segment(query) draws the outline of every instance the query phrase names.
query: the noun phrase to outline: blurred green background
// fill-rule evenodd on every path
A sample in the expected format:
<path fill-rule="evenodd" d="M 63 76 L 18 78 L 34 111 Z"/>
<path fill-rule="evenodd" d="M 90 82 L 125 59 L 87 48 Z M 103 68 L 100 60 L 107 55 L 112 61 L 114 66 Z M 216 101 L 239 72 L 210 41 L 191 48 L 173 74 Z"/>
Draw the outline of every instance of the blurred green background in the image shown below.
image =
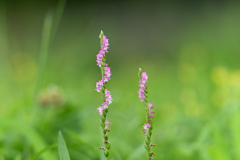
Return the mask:
<path fill-rule="evenodd" d="M 96 160 L 101 159 L 102 151 L 97 147 L 101 146 L 100 117 L 97 111 L 97 107 L 102 104 L 101 95 L 95 91 L 96 82 L 101 79 L 100 69 L 96 64 L 96 55 L 100 49 L 98 36 L 101 29 L 109 39 L 110 47 L 107 62 L 111 68 L 112 75 L 107 87 L 112 93 L 113 102 L 109 107 L 108 119 L 112 124 L 109 139 L 112 145 L 110 152 L 110 160 L 137 160 L 148 159 L 143 146 L 144 138 L 142 127 L 145 122 L 145 113 L 143 104 L 138 99 L 138 68 L 141 67 L 149 76 L 148 88 L 150 101 L 155 107 L 152 143 L 157 144 L 153 150 L 156 154 L 155 160 L 240 160 L 240 67 L 239 63 L 240 55 L 240 3 L 233 1 L 173 1 L 97 1 L 49 1 L 11 0 L 0 2 L 0 160 L 25 160 L 45 149 L 47 150 L 35 159 L 44 160 L 59 160 L 56 146 L 58 131 L 62 130 L 72 160 Z"/>

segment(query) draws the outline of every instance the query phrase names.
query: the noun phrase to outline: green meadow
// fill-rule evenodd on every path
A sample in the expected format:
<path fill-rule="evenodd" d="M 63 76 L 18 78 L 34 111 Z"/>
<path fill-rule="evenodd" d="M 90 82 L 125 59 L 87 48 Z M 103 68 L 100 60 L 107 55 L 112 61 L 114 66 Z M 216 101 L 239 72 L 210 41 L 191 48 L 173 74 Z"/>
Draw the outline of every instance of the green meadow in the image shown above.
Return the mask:
<path fill-rule="evenodd" d="M 205 1 L 192 4 L 188 1 L 184 4 L 174 1 L 169 2 L 165 1 L 145 4 L 141 1 L 105 1 L 101 2 L 67 1 L 13 1 L 0 2 L 0 160 L 59 160 L 57 143 L 59 129 L 62 132 L 72 160 L 104 160 L 103 153 L 99 148 L 102 144 L 100 125 L 100 117 L 97 109 L 102 103 L 101 94 L 95 91 L 96 84 L 101 78 L 100 68 L 96 64 L 96 56 L 100 49 L 99 33 L 102 29 L 109 40 L 110 46 L 106 61 L 112 72 L 111 80 L 107 84 L 107 88 L 111 91 L 113 100 L 109 107 L 107 120 L 111 122 L 109 137 L 111 145 L 109 160 L 143 160 L 148 158 L 143 145 L 144 141 L 144 135 L 142 129 L 145 119 L 144 106 L 138 97 L 139 81 L 138 72 L 139 66 L 148 74 L 149 78 L 147 83 L 149 99 L 154 107 L 154 112 L 152 143 L 157 144 L 153 150 L 156 154 L 154 160 L 240 160 L 240 154 L 240 20 L 240 3 L 232 2 L 212 3 Z"/>

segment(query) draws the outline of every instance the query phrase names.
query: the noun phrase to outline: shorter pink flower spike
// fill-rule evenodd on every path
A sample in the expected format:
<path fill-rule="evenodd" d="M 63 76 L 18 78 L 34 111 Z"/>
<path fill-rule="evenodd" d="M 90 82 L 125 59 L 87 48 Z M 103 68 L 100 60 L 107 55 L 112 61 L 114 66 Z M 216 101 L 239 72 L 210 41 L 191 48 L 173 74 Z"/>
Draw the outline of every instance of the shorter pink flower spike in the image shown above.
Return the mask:
<path fill-rule="evenodd" d="M 111 125 L 111 122 L 105 122 L 106 127 L 107 125 Z"/>

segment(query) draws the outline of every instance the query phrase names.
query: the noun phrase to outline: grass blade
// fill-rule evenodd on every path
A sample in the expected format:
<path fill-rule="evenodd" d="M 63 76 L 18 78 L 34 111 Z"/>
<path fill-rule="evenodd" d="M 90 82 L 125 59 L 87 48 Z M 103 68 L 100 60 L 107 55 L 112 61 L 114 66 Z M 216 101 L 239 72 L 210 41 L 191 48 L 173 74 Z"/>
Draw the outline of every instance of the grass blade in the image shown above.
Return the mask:
<path fill-rule="evenodd" d="M 59 152 L 60 160 L 70 160 L 70 158 L 66 144 L 62 135 L 61 131 L 59 131 L 58 140 L 58 148 Z"/>

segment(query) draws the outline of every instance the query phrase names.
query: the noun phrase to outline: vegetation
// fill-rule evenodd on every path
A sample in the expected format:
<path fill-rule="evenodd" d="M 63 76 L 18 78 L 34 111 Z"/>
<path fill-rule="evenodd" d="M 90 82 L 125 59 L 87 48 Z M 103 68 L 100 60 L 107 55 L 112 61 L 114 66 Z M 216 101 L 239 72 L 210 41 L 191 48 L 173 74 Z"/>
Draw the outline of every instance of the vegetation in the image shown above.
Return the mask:
<path fill-rule="evenodd" d="M 176 160 L 229 160 L 240 159 L 240 70 L 239 66 L 240 40 L 239 4 L 231 2 L 216 5 L 202 2 L 202 5 L 193 5 L 183 6 L 179 4 L 173 5 L 166 3 L 153 5 L 153 4 L 130 3 L 118 5 L 113 2 L 93 5 L 86 3 L 82 5 L 68 2 L 54 3 L 55 1 L 42 3 L 25 1 L 16 3 L 10 2 L 0 5 L 0 155 L 0 160 L 28 160 L 32 159 L 47 160 L 59 160 L 58 145 L 58 135 L 60 129 L 65 140 L 71 160 L 98 160 L 103 158 L 99 149 L 102 141 L 99 118 L 99 114 L 96 109 L 102 102 L 101 98 L 95 90 L 96 83 L 101 75 L 95 61 L 99 48 L 99 40 L 97 36 L 102 28 L 109 39 L 109 53 L 107 61 L 112 71 L 111 81 L 107 87 L 111 90 L 113 101 L 108 117 L 111 121 L 111 152 L 108 160 L 132 160 L 147 159 L 144 143 L 144 135 L 142 131 L 142 127 L 146 120 L 144 108 L 138 97 L 138 67 L 143 68 L 149 76 L 148 89 L 149 100 L 154 106 L 154 127 L 151 139 L 157 145 L 151 149 L 156 155 L 153 159 Z"/>

